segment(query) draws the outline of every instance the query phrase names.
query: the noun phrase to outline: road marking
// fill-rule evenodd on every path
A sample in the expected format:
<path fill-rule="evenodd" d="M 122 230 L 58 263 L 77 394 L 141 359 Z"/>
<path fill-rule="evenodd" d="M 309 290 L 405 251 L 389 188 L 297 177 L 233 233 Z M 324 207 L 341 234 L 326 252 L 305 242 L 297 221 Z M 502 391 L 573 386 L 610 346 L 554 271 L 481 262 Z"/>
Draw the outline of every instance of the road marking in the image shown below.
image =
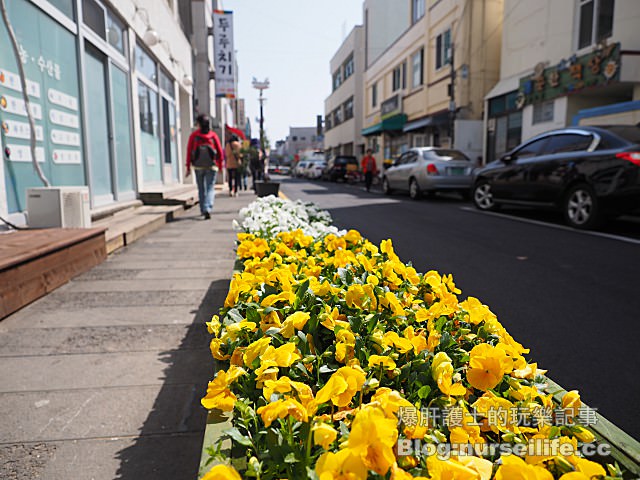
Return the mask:
<path fill-rule="evenodd" d="M 536 220 L 522 218 L 494 212 L 482 211 L 472 207 L 460 207 L 461 210 L 475 213 L 488 215 L 525 223 L 568 231 L 581 234 L 600 237 L 640 245 L 640 239 L 635 239 L 627 237 L 606 233 L 582 230 L 575 229 L 567 226 L 548 223 Z"/>

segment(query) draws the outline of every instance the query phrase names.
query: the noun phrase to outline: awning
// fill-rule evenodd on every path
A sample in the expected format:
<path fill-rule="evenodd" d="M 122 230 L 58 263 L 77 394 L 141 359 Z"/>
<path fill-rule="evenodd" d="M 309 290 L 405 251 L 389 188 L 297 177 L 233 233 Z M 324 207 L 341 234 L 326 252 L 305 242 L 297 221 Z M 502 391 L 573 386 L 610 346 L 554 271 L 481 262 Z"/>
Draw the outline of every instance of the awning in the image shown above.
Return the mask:
<path fill-rule="evenodd" d="M 242 139 L 242 140 L 246 140 L 246 138 L 245 133 L 241 130 L 230 126 L 225 124 L 225 126 L 226 130 Z"/>
<path fill-rule="evenodd" d="M 407 118 L 406 114 L 398 114 L 391 117 L 387 118 L 376 124 L 372 126 L 366 128 L 361 131 L 362 136 L 366 136 L 372 135 L 388 131 L 400 131 L 402 130 Z"/>
<path fill-rule="evenodd" d="M 432 115 L 427 117 L 410 122 L 404 125 L 403 132 L 407 132 L 430 126 L 446 125 L 449 120 L 448 113 L 442 113 L 440 114 Z"/>
<path fill-rule="evenodd" d="M 515 75 L 501 79 L 489 92 L 484 98 L 487 100 L 496 97 L 500 96 L 505 94 L 519 89 L 520 83 L 520 78 L 527 75 L 524 73 L 520 73 Z"/>

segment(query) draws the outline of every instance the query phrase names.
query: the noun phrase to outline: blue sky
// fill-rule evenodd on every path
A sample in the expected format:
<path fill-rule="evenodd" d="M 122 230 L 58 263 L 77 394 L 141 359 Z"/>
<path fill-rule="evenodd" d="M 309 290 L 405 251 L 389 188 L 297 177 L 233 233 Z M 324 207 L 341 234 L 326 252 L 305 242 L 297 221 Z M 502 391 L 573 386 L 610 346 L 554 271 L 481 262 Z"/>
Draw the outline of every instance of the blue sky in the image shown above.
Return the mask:
<path fill-rule="evenodd" d="M 257 137 L 259 112 L 258 91 L 251 86 L 253 76 L 261 81 L 268 77 L 271 86 L 263 93 L 266 100 L 264 107 L 265 129 L 272 145 L 278 140 L 284 140 L 291 127 L 316 126 L 316 115 L 324 114 L 324 101 L 331 91 L 331 76 L 329 62 L 346 36 L 356 24 L 362 24 L 362 0 L 222 0 L 222 9 L 234 11 L 234 40 L 239 68 L 238 96 L 245 99 L 246 112 L 252 123 L 252 136 Z"/>

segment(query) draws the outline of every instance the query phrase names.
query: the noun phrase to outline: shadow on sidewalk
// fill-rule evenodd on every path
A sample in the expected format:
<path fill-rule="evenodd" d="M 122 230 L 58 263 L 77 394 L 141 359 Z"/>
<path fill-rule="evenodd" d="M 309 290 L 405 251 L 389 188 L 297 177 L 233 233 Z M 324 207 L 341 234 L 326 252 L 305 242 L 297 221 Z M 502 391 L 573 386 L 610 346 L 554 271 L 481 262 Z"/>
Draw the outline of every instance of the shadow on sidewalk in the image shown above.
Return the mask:
<path fill-rule="evenodd" d="M 213 281 L 197 310 L 191 311 L 196 315 L 178 349 L 159 353 L 166 364 L 164 383 L 138 436 L 129 447 L 120 450 L 117 454 L 120 464 L 116 478 L 124 480 L 170 479 L 175 480 L 193 480 L 197 478 L 207 413 L 199 402 L 206 392 L 207 382 L 214 377 L 213 361 L 209 348 L 209 336 L 205 324 L 222 305 L 228 291 L 229 279 Z"/>

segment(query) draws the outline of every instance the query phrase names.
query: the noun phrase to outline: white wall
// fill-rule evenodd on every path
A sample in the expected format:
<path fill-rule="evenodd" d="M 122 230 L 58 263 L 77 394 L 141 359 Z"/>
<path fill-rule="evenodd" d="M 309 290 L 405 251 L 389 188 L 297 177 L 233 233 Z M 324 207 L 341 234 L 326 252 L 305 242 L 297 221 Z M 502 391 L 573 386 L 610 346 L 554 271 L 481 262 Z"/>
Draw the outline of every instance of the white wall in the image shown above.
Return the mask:
<path fill-rule="evenodd" d="M 372 65 L 381 54 L 410 26 L 411 4 L 411 0 L 365 0 L 363 7 L 363 23 L 368 17 L 368 23 L 366 43 L 367 53 L 367 60 L 368 66 Z M 368 15 L 364 13 L 368 11 Z"/>

